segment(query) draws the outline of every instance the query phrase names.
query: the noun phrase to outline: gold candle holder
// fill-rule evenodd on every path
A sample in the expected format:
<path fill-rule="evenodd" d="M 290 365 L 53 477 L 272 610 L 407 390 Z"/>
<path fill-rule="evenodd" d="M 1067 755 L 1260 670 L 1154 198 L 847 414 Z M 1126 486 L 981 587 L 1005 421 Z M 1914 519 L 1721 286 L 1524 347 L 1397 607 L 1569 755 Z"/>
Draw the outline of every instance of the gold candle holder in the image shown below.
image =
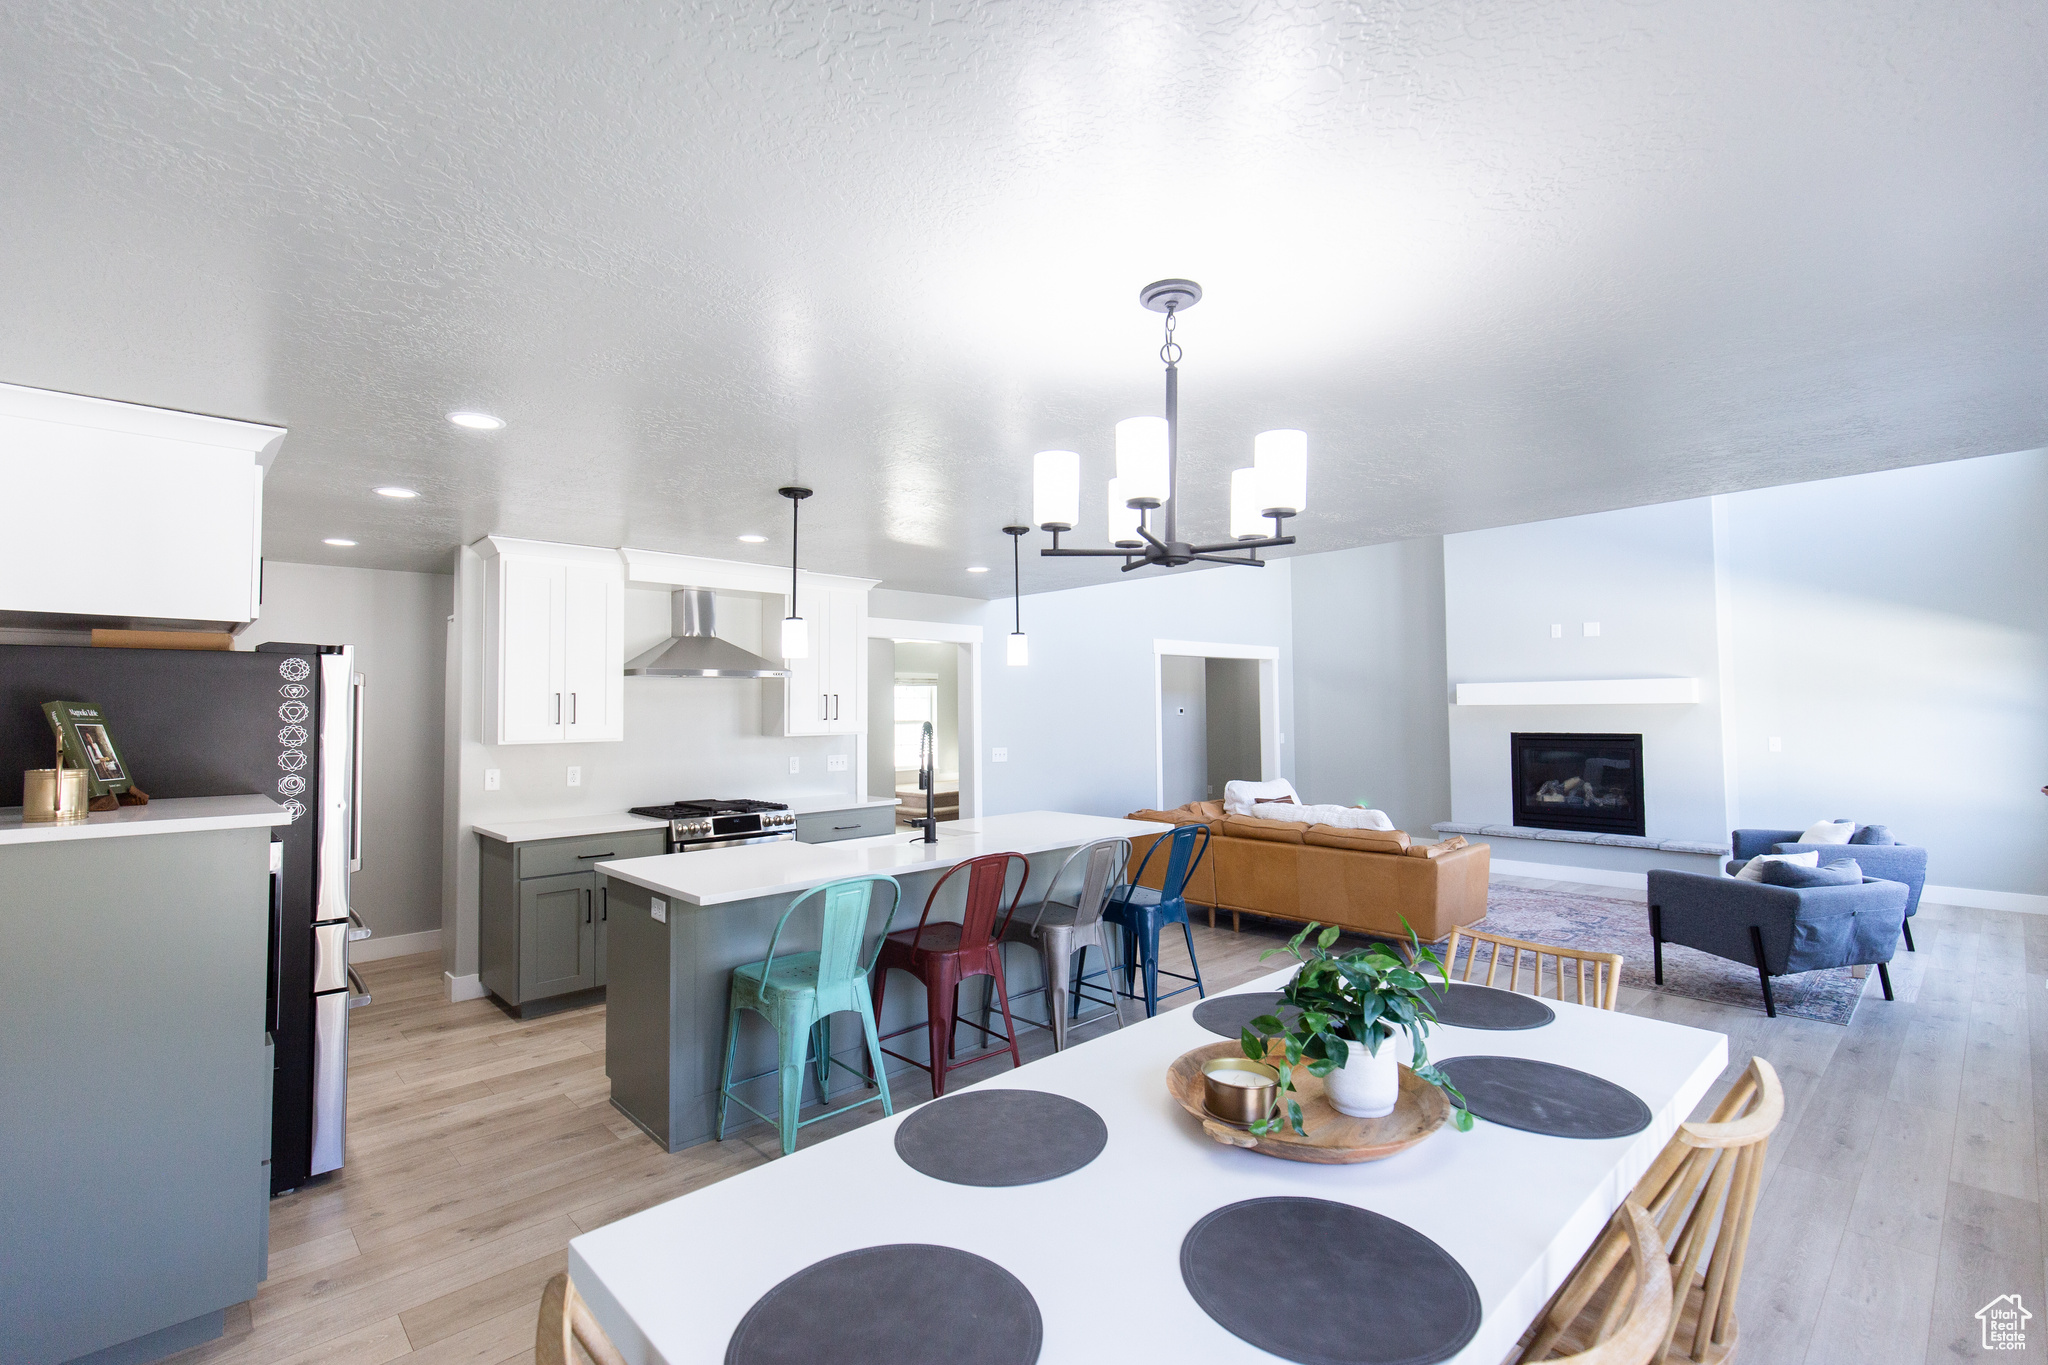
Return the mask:
<path fill-rule="evenodd" d="M 1204 1106 L 1217 1120 L 1245 1127 L 1264 1119 L 1272 1112 L 1277 1094 L 1278 1072 L 1271 1066 L 1240 1057 L 1222 1057 L 1203 1063 L 1202 1070 L 1204 1081 Z M 1229 1075 L 1231 1080 L 1219 1079 Z"/>
<path fill-rule="evenodd" d="M 32 769 L 24 771 L 23 823 L 82 823 L 88 818 L 87 773 L 83 768 Z"/>

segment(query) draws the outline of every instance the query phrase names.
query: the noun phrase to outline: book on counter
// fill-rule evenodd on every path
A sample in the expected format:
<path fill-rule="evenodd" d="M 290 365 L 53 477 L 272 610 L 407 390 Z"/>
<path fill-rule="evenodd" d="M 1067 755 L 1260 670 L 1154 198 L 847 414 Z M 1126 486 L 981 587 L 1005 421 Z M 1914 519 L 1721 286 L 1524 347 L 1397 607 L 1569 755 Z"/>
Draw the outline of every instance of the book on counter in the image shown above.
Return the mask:
<path fill-rule="evenodd" d="M 52 701 L 43 704 L 43 709 L 55 734 L 62 739 L 65 765 L 85 769 L 89 798 L 128 793 L 134 785 L 131 775 L 115 743 L 105 715 L 97 704 L 78 701 Z"/>

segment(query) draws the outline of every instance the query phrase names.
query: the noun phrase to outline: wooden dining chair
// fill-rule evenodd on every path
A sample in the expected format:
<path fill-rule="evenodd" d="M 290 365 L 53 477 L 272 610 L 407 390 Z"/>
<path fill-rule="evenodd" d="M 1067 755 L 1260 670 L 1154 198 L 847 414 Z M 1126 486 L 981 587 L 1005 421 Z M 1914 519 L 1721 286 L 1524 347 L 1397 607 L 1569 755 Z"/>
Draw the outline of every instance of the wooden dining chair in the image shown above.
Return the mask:
<path fill-rule="evenodd" d="M 545 1286 L 540 1307 L 535 1346 L 536 1365 L 580 1365 L 577 1347 L 596 1365 L 625 1365 L 624 1359 L 596 1321 L 565 1271 L 556 1275 Z"/>
<path fill-rule="evenodd" d="M 1488 986 L 1504 985 L 1507 990 L 1517 991 L 1525 954 L 1532 960 L 1532 994 L 1541 997 L 1545 956 L 1552 959 L 1556 999 L 1565 1000 L 1566 962 L 1575 963 L 1577 1002 L 1611 1010 L 1618 1008 L 1618 991 L 1623 957 L 1619 954 L 1543 944 L 1462 928 L 1454 928 L 1443 959 L 1449 971 L 1456 973 L 1458 949 L 1463 942 L 1467 955 L 1462 977 L 1453 978 L 1470 983 L 1483 944 L 1487 949 L 1488 964 L 1482 984 Z M 1506 983 L 1496 982 L 1497 972 L 1505 964 L 1509 973 Z M 1512 950 L 1512 960 L 1504 963 L 1504 954 Z"/>
<path fill-rule="evenodd" d="M 1612 1242 L 1622 1254 L 1600 1266 L 1590 1257 L 1581 1263 L 1559 1296 L 1590 1304 L 1582 1333 L 1553 1336 L 1544 1345 L 1545 1351 L 1558 1346 L 1572 1353 L 1559 1356 L 1522 1355 L 1522 1362 L 1546 1358 L 1556 1365 L 1648 1365 L 1663 1349 L 1673 1314 L 1673 1291 L 1658 1227 L 1642 1205 L 1630 1197 L 1616 1213 L 1603 1237 L 1602 1247 Z"/>
<path fill-rule="evenodd" d="M 1756 1056 L 1706 1122 L 1683 1124 L 1630 1196 L 1654 1217 L 1676 1305 L 1658 1352 L 1644 1359 L 1660 1363 L 1683 1360 L 1709 1365 L 1732 1358 L 1739 1338 L 1735 1307 L 1769 1139 L 1784 1115 L 1784 1093 L 1774 1069 Z M 1569 1342 L 1610 1311 L 1594 1300 L 1594 1293 L 1629 1249 L 1611 1230 L 1593 1249 L 1546 1311 L 1520 1361 L 1537 1361 L 1562 1341 Z"/>

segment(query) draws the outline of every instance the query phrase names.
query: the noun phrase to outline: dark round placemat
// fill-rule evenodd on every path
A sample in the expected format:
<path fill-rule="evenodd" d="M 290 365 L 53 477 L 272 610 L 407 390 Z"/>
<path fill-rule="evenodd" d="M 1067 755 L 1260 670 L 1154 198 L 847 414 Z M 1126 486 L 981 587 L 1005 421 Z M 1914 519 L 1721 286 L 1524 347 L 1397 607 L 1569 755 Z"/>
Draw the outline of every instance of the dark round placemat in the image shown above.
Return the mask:
<path fill-rule="evenodd" d="M 1438 1068 L 1452 1081 L 1473 1115 L 1504 1126 L 1550 1136 L 1580 1139 L 1602 1139 L 1628 1136 L 1649 1126 L 1651 1111 L 1641 1099 L 1623 1087 L 1589 1073 L 1547 1062 L 1499 1056 L 1461 1056 L 1438 1062 Z"/>
<path fill-rule="evenodd" d="M 1194 1021 L 1212 1033 L 1234 1040 L 1241 1038 L 1241 1030 L 1255 1017 L 1276 1012 L 1282 999 L 1280 992 L 1252 992 L 1220 996 L 1202 1001 L 1193 1008 Z M 1299 1011 L 1292 1006 L 1286 1006 L 1280 1016 L 1283 1022 L 1290 1025 L 1298 1019 Z"/>
<path fill-rule="evenodd" d="M 1452 982 L 1446 995 L 1438 996 L 1435 1005 L 1437 1020 L 1443 1024 L 1482 1030 L 1511 1031 L 1541 1027 L 1554 1021 L 1555 1013 L 1551 1008 L 1532 996 L 1497 988 Z M 1438 995 L 1432 986 L 1431 995 Z"/>
<path fill-rule="evenodd" d="M 1277 1356 L 1306 1365 L 1431 1365 L 1455 1355 L 1474 1337 L 1481 1321 L 1480 1298 L 1471 1277 L 1437 1243 L 1406 1225 L 1368 1210 L 1312 1197 L 1266 1197 L 1230 1204 L 1205 1216 L 1187 1233 L 1180 1252 L 1184 1283 L 1203 1310 L 1233 1335 Z"/>
<path fill-rule="evenodd" d="M 894 1141 L 899 1158 L 920 1173 L 954 1184 L 987 1187 L 1026 1185 L 1057 1178 L 1086 1166 L 1106 1147 L 1107 1125 L 1092 1108 L 1064 1096 L 1029 1089 L 975 1089 L 918 1107 L 897 1129 Z"/>
<path fill-rule="evenodd" d="M 828 1361 L 887 1361 L 894 1365 L 1034 1365 L 1042 1345 L 1042 1319 L 1032 1295 L 1015 1276 L 990 1260 L 956 1248 L 926 1244 L 893 1244 L 859 1249 L 823 1260 L 783 1280 L 753 1305 L 732 1334 L 725 1356 L 726 1365 L 815 1365 Z"/>

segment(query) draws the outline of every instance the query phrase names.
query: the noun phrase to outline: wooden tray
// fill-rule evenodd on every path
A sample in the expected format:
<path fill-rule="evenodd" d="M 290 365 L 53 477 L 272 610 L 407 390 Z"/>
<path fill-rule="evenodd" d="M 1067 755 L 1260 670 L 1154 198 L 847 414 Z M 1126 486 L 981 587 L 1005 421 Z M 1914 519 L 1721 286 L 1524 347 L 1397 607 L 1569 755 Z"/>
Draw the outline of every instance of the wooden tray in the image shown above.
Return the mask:
<path fill-rule="evenodd" d="M 1324 1164 L 1351 1164 L 1385 1158 L 1425 1140 L 1449 1120 L 1451 1105 L 1440 1089 L 1416 1076 L 1407 1066 L 1400 1067 L 1400 1092 L 1395 1111 L 1382 1119 L 1351 1118 L 1336 1111 L 1325 1098 L 1323 1081 L 1309 1074 L 1305 1065 L 1293 1069 L 1294 1097 L 1301 1107 L 1305 1137 L 1289 1129 L 1261 1137 L 1212 1117 L 1205 1108 L 1202 1065 L 1225 1056 L 1242 1057 L 1240 1044 L 1224 1040 L 1184 1053 L 1168 1068 L 1168 1089 L 1187 1112 L 1201 1121 L 1204 1133 L 1214 1141 L 1283 1159 Z M 1284 1048 L 1276 1042 L 1270 1046 L 1267 1061 L 1284 1060 Z"/>

